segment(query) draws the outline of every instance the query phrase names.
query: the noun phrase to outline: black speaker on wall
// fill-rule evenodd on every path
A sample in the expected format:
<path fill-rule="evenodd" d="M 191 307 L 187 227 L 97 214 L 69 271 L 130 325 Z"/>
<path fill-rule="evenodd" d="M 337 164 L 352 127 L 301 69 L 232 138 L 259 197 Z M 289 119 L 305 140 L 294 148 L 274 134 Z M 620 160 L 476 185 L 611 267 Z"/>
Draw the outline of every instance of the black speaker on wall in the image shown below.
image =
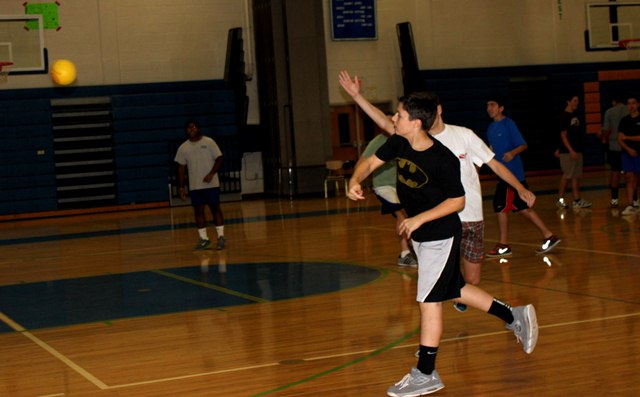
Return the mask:
<path fill-rule="evenodd" d="M 398 39 L 402 64 L 402 73 L 404 93 L 406 95 L 412 92 L 419 91 L 423 91 L 427 89 L 424 79 L 421 77 L 416 54 L 412 30 L 410 22 L 405 22 L 396 24 L 396 28 Z"/>
<path fill-rule="evenodd" d="M 240 125 L 245 125 L 248 115 L 248 98 L 246 95 L 246 80 L 242 29 L 241 27 L 229 29 L 226 54 L 224 76 L 225 87 L 233 90 L 235 95 L 237 122 Z"/>

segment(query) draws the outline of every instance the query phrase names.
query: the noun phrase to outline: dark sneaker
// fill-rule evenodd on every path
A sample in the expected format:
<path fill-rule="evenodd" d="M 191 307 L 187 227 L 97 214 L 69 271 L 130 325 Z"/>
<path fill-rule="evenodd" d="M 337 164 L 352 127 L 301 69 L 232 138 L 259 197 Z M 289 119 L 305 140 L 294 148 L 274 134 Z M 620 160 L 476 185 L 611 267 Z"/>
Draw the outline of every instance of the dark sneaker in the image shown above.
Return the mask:
<path fill-rule="evenodd" d="M 403 379 L 387 390 L 387 395 L 393 397 L 415 397 L 433 393 L 445 387 L 435 369 L 430 375 L 423 374 L 416 368 L 412 368 L 411 372 L 403 377 Z"/>
<path fill-rule="evenodd" d="M 417 268 L 418 264 L 415 258 L 412 254 L 408 254 L 403 257 L 399 256 L 397 260 L 397 265 L 403 267 L 408 267 Z"/>
<path fill-rule="evenodd" d="M 453 305 L 456 310 L 460 312 L 465 312 L 467 309 L 467 305 L 461 303 L 455 302 L 454 301 Z"/>
<path fill-rule="evenodd" d="M 194 248 L 194 249 L 198 250 L 202 250 L 209 249 L 211 246 L 211 241 L 208 239 L 200 239 Z"/>
<path fill-rule="evenodd" d="M 224 236 L 220 236 L 219 238 L 218 236 L 216 248 L 217 250 L 221 250 L 225 248 L 226 244 L 226 240 Z"/>
<path fill-rule="evenodd" d="M 502 257 L 511 256 L 512 252 L 509 245 L 507 244 L 497 244 L 493 250 L 488 252 L 485 256 L 492 258 L 498 258 Z"/>
<path fill-rule="evenodd" d="M 523 345 L 523 349 L 527 354 L 531 354 L 535 348 L 538 337 L 538 324 L 535 309 L 533 305 L 530 304 L 525 306 L 518 306 L 512 309 L 514 320 L 511 324 L 507 324 L 506 328 L 513 331 L 516 337 L 517 341 Z"/>
<path fill-rule="evenodd" d="M 561 239 L 554 235 L 553 235 L 548 238 L 543 240 L 543 241 L 540 248 L 536 250 L 536 253 L 540 254 L 545 253 L 550 251 L 557 245 L 561 242 Z"/>

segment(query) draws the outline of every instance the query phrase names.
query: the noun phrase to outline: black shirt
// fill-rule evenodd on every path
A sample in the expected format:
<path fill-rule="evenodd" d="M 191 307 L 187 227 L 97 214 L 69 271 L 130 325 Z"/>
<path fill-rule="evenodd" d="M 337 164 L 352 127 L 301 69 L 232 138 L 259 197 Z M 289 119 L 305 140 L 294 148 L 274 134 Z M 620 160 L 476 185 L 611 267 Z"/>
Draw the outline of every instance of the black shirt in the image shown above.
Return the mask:
<path fill-rule="evenodd" d="M 397 181 L 396 185 L 398 196 L 408 215 L 412 217 L 435 207 L 447 199 L 465 196 L 460 177 L 460 161 L 451 151 L 438 141 L 430 138 L 434 144 L 429 148 L 423 151 L 415 151 L 404 137 L 397 135 L 392 135 L 387 141 L 376 153 L 376 157 L 386 162 L 397 159 Z M 442 240 L 452 237 L 461 227 L 459 215 L 455 212 L 441 218 L 425 223 L 412 233 L 411 239 L 420 242 Z"/>
<path fill-rule="evenodd" d="M 581 153 L 583 149 L 583 139 L 580 127 L 580 123 L 578 117 L 573 113 L 565 111 L 560 115 L 559 126 L 559 132 L 567 131 L 567 138 L 572 148 L 576 152 Z M 559 150 L 560 153 L 569 153 L 569 151 L 560 137 Z"/>
<path fill-rule="evenodd" d="M 626 136 L 640 136 L 640 116 L 633 117 L 630 115 L 626 115 L 628 116 L 623 117 L 619 125 L 618 132 L 622 132 Z M 626 140 L 625 144 L 636 151 L 640 151 L 640 141 L 632 141 Z"/>

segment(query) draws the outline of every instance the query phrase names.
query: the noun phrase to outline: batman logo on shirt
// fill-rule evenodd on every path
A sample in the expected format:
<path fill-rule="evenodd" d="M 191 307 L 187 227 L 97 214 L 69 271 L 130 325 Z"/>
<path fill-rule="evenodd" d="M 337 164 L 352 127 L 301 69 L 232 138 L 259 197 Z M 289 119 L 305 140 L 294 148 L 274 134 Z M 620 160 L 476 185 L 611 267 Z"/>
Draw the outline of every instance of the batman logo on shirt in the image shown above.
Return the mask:
<path fill-rule="evenodd" d="M 398 181 L 411 188 L 419 188 L 423 186 L 427 183 L 429 179 L 426 173 L 416 164 L 406 159 L 398 159 Z"/>

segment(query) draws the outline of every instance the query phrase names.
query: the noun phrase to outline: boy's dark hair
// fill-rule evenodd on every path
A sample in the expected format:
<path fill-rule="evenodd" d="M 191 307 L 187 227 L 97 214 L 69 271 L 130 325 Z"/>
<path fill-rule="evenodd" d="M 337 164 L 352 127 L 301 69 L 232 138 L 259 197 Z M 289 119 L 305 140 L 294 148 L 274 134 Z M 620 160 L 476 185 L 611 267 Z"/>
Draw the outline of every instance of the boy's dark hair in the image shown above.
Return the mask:
<path fill-rule="evenodd" d="M 615 93 L 611 95 L 610 99 L 611 101 L 615 101 L 617 103 L 625 103 L 625 95 L 624 95 L 620 93 Z"/>
<path fill-rule="evenodd" d="M 640 101 L 639 96 L 635 94 L 630 94 L 628 95 L 627 95 L 625 103 L 630 99 L 635 99 L 636 101 Z"/>
<path fill-rule="evenodd" d="M 497 94 L 492 94 L 487 98 L 487 102 L 493 102 L 497 103 L 499 107 L 504 107 L 505 111 L 507 107 L 507 99 L 505 96 Z"/>
<path fill-rule="evenodd" d="M 440 100 L 436 94 L 431 92 L 415 92 L 399 98 L 399 102 L 402 103 L 404 110 L 407 111 L 410 120 L 419 119 L 422 124 L 422 130 L 428 132 L 435 122 L 437 115 L 437 108 L 440 104 Z"/>
<path fill-rule="evenodd" d="M 564 95 L 563 100 L 564 98 L 565 102 L 569 102 L 575 97 L 581 98 L 580 97 L 577 93 L 570 92 L 570 93 Z"/>
<path fill-rule="evenodd" d="M 200 125 L 198 121 L 196 119 L 192 118 L 186 121 L 184 125 L 184 129 L 186 130 L 190 124 L 193 124 L 196 128 L 200 129 Z"/>

